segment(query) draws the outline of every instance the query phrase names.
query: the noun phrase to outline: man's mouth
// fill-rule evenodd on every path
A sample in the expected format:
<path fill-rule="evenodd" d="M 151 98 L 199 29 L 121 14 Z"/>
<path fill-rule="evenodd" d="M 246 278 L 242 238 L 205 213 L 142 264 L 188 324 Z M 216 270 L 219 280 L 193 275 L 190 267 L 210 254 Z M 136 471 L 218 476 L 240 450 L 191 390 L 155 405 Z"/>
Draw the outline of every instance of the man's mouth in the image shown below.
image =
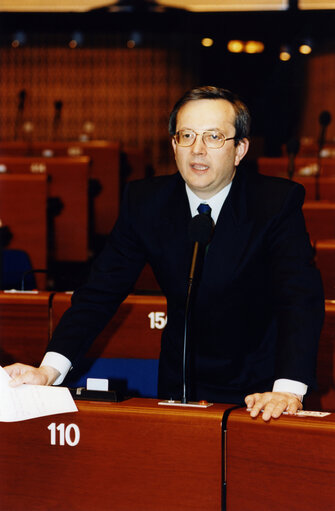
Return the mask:
<path fill-rule="evenodd" d="M 204 171 L 208 170 L 209 166 L 203 164 L 197 163 L 191 163 L 191 166 L 193 170 L 200 171 Z"/>

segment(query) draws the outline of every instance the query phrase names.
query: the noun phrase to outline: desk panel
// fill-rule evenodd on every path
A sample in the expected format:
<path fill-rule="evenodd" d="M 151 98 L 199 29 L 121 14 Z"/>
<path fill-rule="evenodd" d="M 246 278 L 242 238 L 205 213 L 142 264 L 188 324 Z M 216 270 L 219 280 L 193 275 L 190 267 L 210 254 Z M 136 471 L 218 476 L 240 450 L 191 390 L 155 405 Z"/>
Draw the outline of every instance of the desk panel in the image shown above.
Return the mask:
<path fill-rule="evenodd" d="M 0 141 L 0 155 L 9 155 L 40 156 L 47 151 L 49 155 L 56 156 L 68 156 L 72 157 L 87 156 L 91 158 L 92 162 L 90 173 L 90 177 L 98 180 L 102 186 L 102 190 L 94 199 L 94 222 L 95 232 L 101 235 L 105 235 L 109 233 L 115 222 L 119 212 L 120 196 L 120 143 L 101 140 L 94 140 L 85 142 L 73 141 L 69 142 L 65 141 L 37 141 L 29 144 L 21 141 L 13 142 Z"/>
<path fill-rule="evenodd" d="M 292 180 L 299 183 L 304 186 L 306 193 L 306 200 L 315 200 L 318 189 L 319 199 L 324 200 L 335 201 L 335 172 L 328 172 L 321 175 L 320 176 L 317 183 L 315 177 L 311 176 L 305 176 L 295 173 Z M 287 172 L 281 170 L 277 172 L 266 165 L 265 168 L 260 167 L 260 173 L 267 175 L 281 177 L 288 179 Z M 271 160 L 271 158 L 264 158 L 264 160 Z M 335 164 L 332 163 L 332 169 Z"/>
<path fill-rule="evenodd" d="M 201 410 L 157 406 L 157 400 L 132 399 L 121 403 L 111 403 L 77 402 L 80 413 L 63 414 L 17 423 L 0 423 L 0 436 L 7 441 L 0 443 L 0 488 L 1 508 L 7 511 L 132 511 L 219 511 L 221 507 L 221 467 L 222 463 L 221 424 L 223 413 L 229 406 L 217 405 Z M 65 429 L 72 423 L 80 429 L 80 442 L 74 446 L 50 445 L 50 432 L 47 427 L 52 423 L 63 424 Z M 75 438 L 72 428 L 71 441 Z"/>
<path fill-rule="evenodd" d="M 3 225 L 7 225 L 11 230 L 13 237 L 8 248 L 23 250 L 28 253 L 34 269 L 46 269 L 47 263 L 47 242 L 46 238 L 47 234 L 46 221 L 47 185 L 45 175 L 12 175 L 0 174 L 0 215 Z M 36 275 L 36 280 L 40 289 L 44 289 L 45 285 L 45 275 Z"/>
<path fill-rule="evenodd" d="M 264 157 L 258 158 L 258 170 L 263 174 L 288 178 L 288 173 L 289 159 L 286 155 L 285 157 Z M 293 180 L 297 180 L 302 177 L 310 175 L 313 176 L 318 170 L 318 162 L 317 157 L 301 157 L 299 156 L 294 159 L 295 169 Z M 331 158 L 321 158 L 320 163 L 320 176 L 327 177 L 335 177 L 335 158 L 329 157 Z"/>
<path fill-rule="evenodd" d="M 307 230 L 310 236 L 311 242 L 318 240 L 335 238 L 335 202 L 333 203 L 326 201 L 306 201 L 303 207 L 303 211 Z"/>
<path fill-rule="evenodd" d="M 87 355 L 93 358 L 99 357 L 110 358 L 131 358 L 158 359 L 160 352 L 161 333 L 166 321 L 166 299 L 162 296 L 151 296 L 129 295 L 127 299 L 122 303 L 116 314 L 96 340 Z M 71 294 L 67 293 L 56 293 L 52 302 L 52 329 L 53 331 L 62 315 L 70 305 L 71 301 Z"/>
<path fill-rule="evenodd" d="M 308 418 L 283 416 L 266 424 L 260 417 L 252 420 L 246 410 L 236 410 L 230 414 L 228 422 L 227 445 L 227 511 L 317 511 L 330 511 L 335 509 L 335 418 L 334 413 L 324 418 Z"/>
<path fill-rule="evenodd" d="M 47 292 L 32 293 L 28 292 L 20 293 L 12 293 L 0 292 L 0 364 L 2 366 L 16 362 L 20 362 L 35 365 L 39 365 L 41 361 L 48 343 L 49 337 L 49 306 L 51 293 Z"/>
<path fill-rule="evenodd" d="M 325 319 L 320 338 L 317 365 L 317 382 L 318 388 L 305 398 L 305 408 L 311 410 L 319 410 L 335 412 L 335 300 L 326 300 L 325 305 Z"/>
<path fill-rule="evenodd" d="M 88 182 L 90 161 L 89 157 L 78 157 L 74 158 L 64 157 L 55 158 L 31 157 L 20 157 L 0 156 L 0 164 L 5 165 L 9 174 L 15 173 L 44 174 L 48 175 L 47 190 L 49 198 L 58 197 L 62 202 L 63 207 L 59 215 L 55 216 L 53 220 L 54 237 L 51 257 L 57 261 L 87 261 L 88 255 Z"/>
<path fill-rule="evenodd" d="M 325 296 L 328 299 L 335 299 L 335 239 L 330 239 L 326 240 L 317 240 L 314 244 L 316 252 L 315 258 L 316 264 L 320 271 L 323 283 Z"/>

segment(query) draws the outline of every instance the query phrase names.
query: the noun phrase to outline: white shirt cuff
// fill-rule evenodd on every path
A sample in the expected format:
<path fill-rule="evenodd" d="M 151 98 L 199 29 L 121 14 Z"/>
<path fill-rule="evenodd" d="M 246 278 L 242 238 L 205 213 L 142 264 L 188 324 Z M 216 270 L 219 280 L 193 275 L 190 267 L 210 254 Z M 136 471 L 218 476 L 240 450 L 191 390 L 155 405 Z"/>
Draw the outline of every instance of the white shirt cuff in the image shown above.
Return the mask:
<path fill-rule="evenodd" d="M 60 372 L 60 374 L 53 384 L 54 385 L 58 385 L 62 383 L 65 377 L 71 368 L 72 366 L 71 361 L 64 356 L 56 352 L 50 352 L 46 353 L 40 365 L 41 366 L 50 366 Z"/>
<path fill-rule="evenodd" d="M 286 379 L 282 378 L 275 381 L 273 387 L 273 392 L 290 392 L 296 394 L 300 396 L 304 396 L 307 392 L 308 387 L 307 385 L 300 382 L 294 380 Z"/>

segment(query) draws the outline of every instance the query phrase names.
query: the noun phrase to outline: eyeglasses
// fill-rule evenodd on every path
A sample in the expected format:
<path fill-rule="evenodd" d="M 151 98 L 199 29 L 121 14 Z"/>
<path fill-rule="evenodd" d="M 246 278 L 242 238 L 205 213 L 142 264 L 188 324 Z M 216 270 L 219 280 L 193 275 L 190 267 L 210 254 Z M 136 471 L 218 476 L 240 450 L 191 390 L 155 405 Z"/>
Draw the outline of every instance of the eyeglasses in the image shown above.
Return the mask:
<path fill-rule="evenodd" d="M 225 142 L 229 140 L 235 140 L 235 137 L 231 137 L 227 138 L 224 134 L 217 130 L 211 130 L 198 133 L 193 130 L 189 129 L 179 130 L 175 135 L 174 138 L 177 144 L 182 147 L 188 147 L 193 145 L 196 139 L 197 135 L 201 135 L 203 143 L 209 148 L 218 149 L 224 146 Z"/>

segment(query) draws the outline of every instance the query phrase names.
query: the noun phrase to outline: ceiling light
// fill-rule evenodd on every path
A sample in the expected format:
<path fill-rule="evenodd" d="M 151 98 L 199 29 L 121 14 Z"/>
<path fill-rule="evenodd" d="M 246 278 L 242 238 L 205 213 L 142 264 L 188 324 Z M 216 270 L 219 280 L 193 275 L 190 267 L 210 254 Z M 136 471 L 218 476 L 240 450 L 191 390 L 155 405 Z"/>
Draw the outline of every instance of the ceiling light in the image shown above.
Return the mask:
<path fill-rule="evenodd" d="M 202 46 L 207 47 L 211 47 L 214 43 L 213 39 L 208 37 L 204 37 L 206 38 L 203 38 L 201 42 Z"/>
<path fill-rule="evenodd" d="M 243 42 L 239 40 L 232 40 L 228 42 L 227 47 L 229 52 L 236 53 L 241 53 L 244 49 L 244 42 Z"/>
<path fill-rule="evenodd" d="M 312 52 L 312 48 L 310 44 L 306 43 L 303 43 L 305 44 L 300 45 L 299 50 L 300 53 L 304 55 L 307 55 L 311 53 Z"/>
<path fill-rule="evenodd" d="M 287 46 L 282 46 L 280 50 L 279 57 L 280 60 L 284 62 L 286 62 L 290 60 L 291 58 L 291 52 L 289 47 Z"/>
<path fill-rule="evenodd" d="M 249 41 L 247 42 L 246 42 L 244 50 L 246 53 L 251 54 L 262 53 L 264 50 L 264 44 L 260 41 Z"/>

